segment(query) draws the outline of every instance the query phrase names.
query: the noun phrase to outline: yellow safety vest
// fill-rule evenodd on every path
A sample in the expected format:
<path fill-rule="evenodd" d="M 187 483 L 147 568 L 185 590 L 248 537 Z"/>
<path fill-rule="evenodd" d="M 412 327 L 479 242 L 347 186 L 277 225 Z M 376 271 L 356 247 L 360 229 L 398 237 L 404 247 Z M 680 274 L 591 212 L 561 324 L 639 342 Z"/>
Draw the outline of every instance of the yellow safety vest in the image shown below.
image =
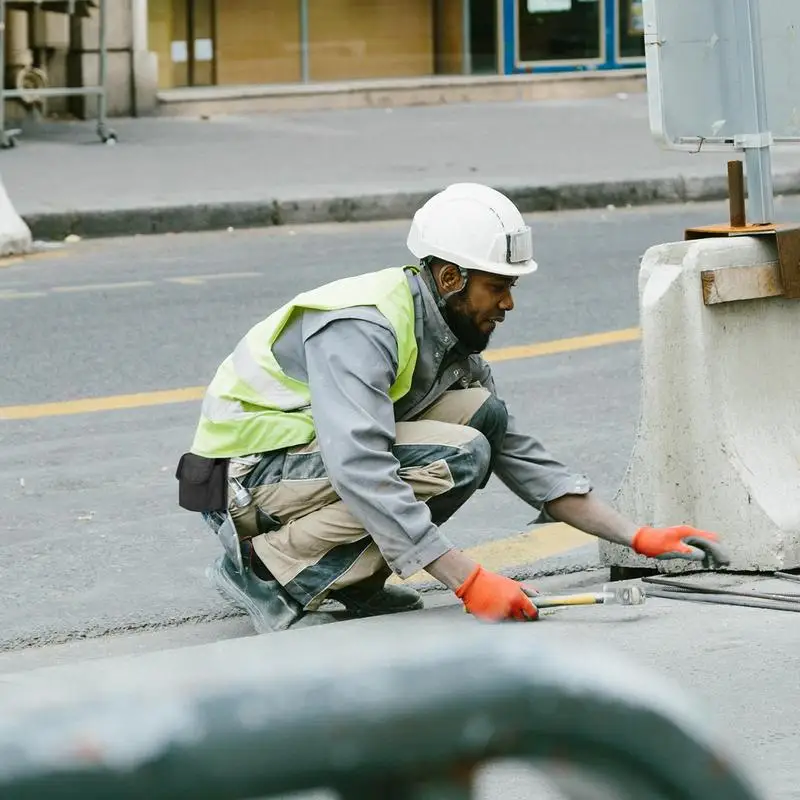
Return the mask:
<path fill-rule="evenodd" d="M 311 399 L 308 385 L 283 373 L 272 351 L 272 346 L 297 309 L 332 310 L 364 305 L 375 306 L 389 322 L 396 335 L 398 347 L 398 374 L 388 394 L 395 402 L 409 390 L 417 357 L 413 301 L 405 268 L 390 268 L 374 272 L 338 280 L 300 294 L 250 329 L 233 351 L 219 367 L 204 396 L 200 418 L 191 449 L 192 453 L 210 458 L 224 458 L 271 451 L 306 444 L 315 438 L 315 427 L 310 407 Z"/>

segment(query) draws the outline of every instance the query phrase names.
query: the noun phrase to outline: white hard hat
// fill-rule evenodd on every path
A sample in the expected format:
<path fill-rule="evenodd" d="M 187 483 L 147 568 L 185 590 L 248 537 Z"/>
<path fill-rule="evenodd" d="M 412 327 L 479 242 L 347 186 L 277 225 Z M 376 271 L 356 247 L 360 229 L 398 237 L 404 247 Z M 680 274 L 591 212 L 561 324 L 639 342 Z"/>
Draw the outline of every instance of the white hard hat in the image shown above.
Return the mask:
<path fill-rule="evenodd" d="M 415 214 L 407 239 L 407 247 L 419 260 L 432 255 L 466 269 L 473 269 L 513 277 L 533 273 L 539 267 L 532 257 L 532 234 L 514 203 L 495 189 L 476 183 L 458 183 L 451 185 L 428 200 Z"/>

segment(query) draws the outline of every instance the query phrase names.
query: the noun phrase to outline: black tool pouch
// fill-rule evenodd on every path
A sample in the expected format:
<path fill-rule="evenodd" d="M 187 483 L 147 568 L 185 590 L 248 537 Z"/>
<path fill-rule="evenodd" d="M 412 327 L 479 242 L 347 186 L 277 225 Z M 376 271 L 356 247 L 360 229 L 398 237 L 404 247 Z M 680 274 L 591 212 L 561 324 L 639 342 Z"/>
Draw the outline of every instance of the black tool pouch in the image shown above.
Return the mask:
<path fill-rule="evenodd" d="M 217 458 L 212 459 L 185 452 L 181 457 L 176 472 L 176 477 L 179 482 L 179 505 L 186 510 L 200 512 L 227 511 L 227 487 L 228 459 Z"/>

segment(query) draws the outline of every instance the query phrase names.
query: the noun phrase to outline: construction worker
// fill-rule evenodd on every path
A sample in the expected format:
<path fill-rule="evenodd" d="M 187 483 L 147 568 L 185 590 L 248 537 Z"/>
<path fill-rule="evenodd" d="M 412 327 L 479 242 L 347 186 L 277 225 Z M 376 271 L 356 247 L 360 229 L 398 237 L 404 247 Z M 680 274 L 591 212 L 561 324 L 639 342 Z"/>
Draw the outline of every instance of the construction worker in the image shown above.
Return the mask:
<path fill-rule="evenodd" d="M 519 430 L 495 388 L 490 367 L 480 354 L 514 305 L 511 292 L 518 279 L 536 271 L 531 232 L 515 205 L 501 193 L 477 183 L 454 184 L 427 201 L 414 216 L 406 244 L 419 263 L 341 279 L 302 293 L 250 329 L 218 369 L 207 390 L 192 447 L 178 466 L 182 506 L 198 511 L 223 540 L 226 551 L 208 571 L 211 581 L 224 596 L 247 611 L 259 633 L 331 620 L 319 607 L 325 598 L 339 601 L 351 615 L 364 616 L 406 611 L 423 607 L 421 595 L 409 586 L 386 583 L 392 572 L 404 578 L 422 569 L 453 591 L 470 613 L 484 620 L 535 619 L 539 612 L 518 582 L 485 569 L 450 543 L 439 527 L 495 474 L 515 494 L 538 511 L 538 522 L 561 521 L 654 558 L 725 559 L 715 534 L 684 526 L 660 529 L 634 524 L 597 497 L 588 478 L 557 461 L 537 439 Z"/>

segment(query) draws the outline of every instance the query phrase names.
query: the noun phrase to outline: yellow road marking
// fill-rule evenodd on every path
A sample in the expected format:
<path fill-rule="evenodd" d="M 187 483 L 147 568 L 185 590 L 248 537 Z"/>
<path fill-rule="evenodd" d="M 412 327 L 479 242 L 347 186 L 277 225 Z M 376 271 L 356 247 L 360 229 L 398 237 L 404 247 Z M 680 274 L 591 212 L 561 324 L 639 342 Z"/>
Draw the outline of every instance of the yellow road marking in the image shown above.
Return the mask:
<path fill-rule="evenodd" d="M 152 281 L 136 281 L 134 282 L 125 282 L 77 285 L 69 286 L 61 286 L 51 287 L 50 291 L 62 293 L 71 293 L 85 291 L 99 291 L 135 288 L 154 285 Z"/>
<path fill-rule="evenodd" d="M 640 328 L 629 328 L 552 341 L 518 346 L 513 346 L 486 352 L 485 356 L 487 361 L 494 362 L 551 355 L 638 340 L 640 335 Z"/>
<path fill-rule="evenodd" d="M 212 280 L 223 280 L 233 278 L 260 277 L 263 273 L 255 272 L 241 272 L 237 273 L 229 273 L 207 274 L 167 278 L 163 279 L 168 282 L 177 283 L 187 285 L 201 285 L 207 281 Z"/>
<path fill-rule="evenodd" d="M 44 296 L 47 292 L 40 292 L 36 291 L 28 292 L 23 292 L 12 290 L 2 290 L 0 293 L 0 300 L 9 300 L 24 299 Z"/>
<path fill-rule="evenodd" d="M 40 291 L 25 292 L 0 290 L 0 299 L 22 299 L 45 296 L 48 292 L 59 293 L 75 293 L 89 291 L 101 291 L 147 287 L 155 285 L 155 281 L 145 280 L 143 281 L 121 282 L 89 284 L 57 286 L 46 288 Z M 161 279 L 162 281 L 186 285 L 202 285 L 208 281 L 244 278 L 262 276 L 260 272 L 240 272 L 236 273 L 216 273 L 204 275 L 182 276 Z M 0 259 L 0 267 L 5 266 Z"/>
<path fill-rule="evenodd" d="M 34 419 L 43 417 L 128 409 L 192 401 L 202 398 L 204 389 L 200 387 L 189 387 L 189 388 L 85 399 L 30 405 L 0 407 L 0 420 Z"/>
<path fill-rule="evenodd" d="M 186 277 L 170 278 L 164 279 L 168 282 L 177 283 L 183 285 L 203 285 L 204 281 L 201 278 L 188 276 Z"/>
<path fill-rule="evenodd" d="M 42 404 L 0 407 L 0 420 L 34 419 L 43 417 L 128 409 L 201 400 L 205 391 L 205 386 L 151 392 L 64 401 Z M 485 353 L 487 361 L 495 362 L 544 356 L 633 341 L 639 337 L 639 329 L 632 328 L 525 345 L 490 350 Z"/>
<path fill-rule="evenodd" d="M 555 523 L 535 528 L 530 531 L 510 537 L 485 543 L 463 550 L 487 569 L 494 571 L 520 566 L 563 553 L 590 543 L 597 542 L 596 538 L 564 523 Z M 389 582 L 397 584 L 429 583 L 433 580 L 427 572 L 419 571 L 404 581 L 393 575 Z"/>
<path fill-rule="evenodd" d="M 62 258 L 66 256 L 66 248 L 59 247 L 40 251 L 24 255 L 8 256 L 0 258 L 0 269 L 33 260 L 39 260 L 55 258 Z"/>

